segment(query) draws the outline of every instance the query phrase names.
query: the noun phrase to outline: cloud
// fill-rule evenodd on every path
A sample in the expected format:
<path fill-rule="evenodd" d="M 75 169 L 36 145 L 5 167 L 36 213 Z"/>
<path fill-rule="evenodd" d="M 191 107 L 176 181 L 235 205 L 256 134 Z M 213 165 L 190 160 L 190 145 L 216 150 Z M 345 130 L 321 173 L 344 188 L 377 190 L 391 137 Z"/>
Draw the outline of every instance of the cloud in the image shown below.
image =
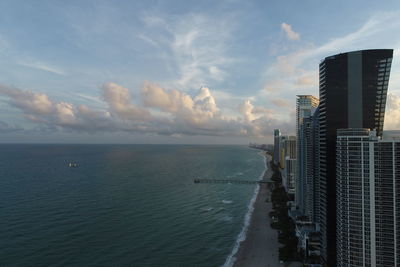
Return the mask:
<path fill-rule="evenodd" d="M 105 101 L 109 106 L 111 113 L 118 117 L 129 120 L 140 121 L 146 121 L 151 119 L 151 114 L 146 110 L 142 108 L 138 107 L 131 102 L 130 95 L 128 89 L 114 83 L 107 83 L 103 85 L 102 90 L 103 96 Z"/>
<path fill-rule="evenodd" d="M 296 85 L 301 86 L 317 86 L 318 84 L 317 75 L 306 75 L 299 77 L 296 81 Z"/>
<path fill-rule="evenodd" d="M 137 37 L 142 40 L 148 43 L 153 46 L 157 47 L 159 46 L 158 43 L 149 37 L 143 34 L 138 34 Z"/>
<path fill-rule="evenodd" d="M 144 104 L 148 107 L 158 108 L 159 109 L 171 113 L 176 113 L 183 110 L 191 110 L 194 105 L 193 99 L 189 96 L 177 90 L 168 90 L 160 87 L 154 84 L 149 82 L 145 82 L 141 89 Z"/>
<path fill-rule="evenodd" d="M 9 104 L 20 109 L 26 119 L 31 122 L 47 126 L 54 129 L 54 127 L 62 127 L 68 129 L 91 131 L 96 131 L 97 129 L 96 125 L 98 121 L 102 121 L 104 118 L 109 117 L 108 112 L 93 111 L 85 106 L 81 105 L 77 107 L 70 103 L 64 102 L 57 102 L 53 101 L 45 94 L 28 91 L 3 85 L 0 84 L 0 94 L 9 98 Z M 107 127 L 112 127 L 112 121 L 109 121 Z"/>
<path fill-rule="evenodd" d="M 64 71 L 57 68 L 53 66 L 49 66 L 49 65 L 42 62 L 35 61 L 33 62 L 27 62 L 21 61 L 17 64 L 26 67 L 40 70 L 56 74 L 61 75 L 66 75 L 66 73 Z"/>
<path fill-rule="evenodd" d="M 35 93 L 30 91 L 24 91 L 14 88 L 8 87 L 0 84 L 0 92 L 1 94 L 9 96 L 11 99 L 12 104 L 29 114 L 29 113 L 36 114 L 48 114 L 52 111 L 53 107 L 53 103 L 49 99 L 47 95 L 39 93 Z"/>
<path fill-rule="evenodd" d="M 272 81 L 267 82 L 263 89 L 262 88 L 262 92 L 270 93 L 279 91 L 282 87 L 283 88 L 284 83 L 283 80 L 270 80 Z"/>
<path fill-rule="evenodd" d="M 62 102 L 54 102 L 49 99 L 47 95 L 40 93 L 36 93 L 29 91 L 25 91 L 15 88 L 0 85 L 0 94 L 7 95 L 10 99 L 10 103 L 21 110 L 24 113 L 25 117 L 33 122 L 49 122 L 43 117 L 51 117 L 55 119 L 53 122 L 57 122 L 57 124 L 62 125 L 73 124 L 75 121 L 75 114 L 73 105 L 68 103 Z"/>
<path fill-rule="evenodd" d="M 275 105 L 279 107 L 288 108 L 286 107 L 291 107 L 292 105 L 290 103 L 289 104 L 287 100 L 279 98 L 275 98 L 277 99 L 273 99 L 272 102 Z"/>
<path fill-rule="evenodd" d="M 272 64 L 268 66 L 264 78 L 266 80 L 263 89 L 259 92 L 260 96 L 281 95 L 283 91 L 288 95 L 290 94 L 294 97 L 301 90 L 305 90 L 302 88 L 307 88 L 308 91 L 312 90 L 316 91 L 318 84 L 318 63 L 316 62 L 313 69 L 307 69 L 308 65 L 304 63 L 304 58 L 308 50 L 304 49 L 299 49 L 299 50 L 286 54 L 277 56 Z M 310 95 L 310 92 L 306 93 Z"/>
<path fill-rule="evenodd" d="M 389 93 L 387 99 L 387 105 L 385 114 L 384 129 L 387 130 L 399 130 L 400 128 L 400 97 L 396 95 Z"/>
<path fill-rule="evenodd" d="M 258 94 L 262 96 L 267 96 L 279 94 L 284 91 L 285 93 L 294 95 L 300 93 L 317 94 L 318 90 L 318 65 L 321 60 L 328 56 L 343 52 L 365 49 L 378 48 L 395 48 L 394 58 L 392 68 L 390 88 L 400 88 L 400 79 L 393 79 L 400 76 L 398 67 L 396 69 L 396 62 L 400 61 L 400 53 L 396 53 L 396 48 L 400 48 L 400 38 L 393 36 L 393 32 L 400 27 L 400 10 L 389 12 L 379 12 L 367 19 L 359 28 L 352 32 L 331 39 L 326 42 L 319 45 L 311 43 L 300 43 L 293 49 L 289 50 L 281 48 L 277 53 L 274 61 L 267 66 L 264 76 L 264 87 Z M 282 23 L 282 30 L 289 30 L 288 24 Z M 386 40 L 390 37 L 390 41 L 384 43 L 385 47 L 382 47 L 382 40 Z M 307 88 L 307 92 L 303 91 Z"/>
<path fill-rule="evenodd" d="M 0 121 L 0 133 L 4 134 L 5 133 L 9 133 L 22 132 L 23 130 L 23 128 L 19 127 L 14 125 L 14 126 L 7 123 L 3 121 Z"/>
<path fill-rule="evenodd" d="M 300 34 L 293 31 L 291 25 L 286 23 L 282 23 L 281 25 L 281 29 L 285 32 L 287 38 L 291 40 L 299 40 L 300 38 Z"/>
<path fill-rule="evenodd" d="M 256 118 L 256 114 L 253 113 L 254 109 L 254 107 L 248 99 L 239 106 L 239 109 L 240 113 L 244 115 L 244 118 L 246 122 L 250 122 L 255 120 Z"/>
<path fill-rule="evenodd" d="M 150 82 L 145 82 L 141 89 L 143 102 L 145 106 L 151 108 L 166 112 L 172 120 L 174 124 L 188 131 L 188 127 L 193 127 L 199 129 L 213 130 L 218 131 L 223 129 L 218 129 L 218 121 L 226 124 L 226 120 L 219 111 L 214 98 L 208 88 L 202 87 L 197 95 L 193 97 L 183 92 L 176 90 L 168 90 Z"/>
<path fill-rule="evenodd" d="M 0 94 L 9 98 L 9 104 L 19 108 L 27 120 L 40 126 L 47 131 L 56 130 L 68 130 L 90 132 L 124 132 L 163 135 L 180 137 L 185 135 L 228 136 L 252 136 L 263 137 L 271 134 L 272 125 L 291 130 L 286 122 L 279 122 L 275 117 L 274 111 L 263 107 L 253 105 L 250 100 L 244 101 L 236 111 L 236 117 L 224 115 L 218 106 L 211 90 L 205 87 L 200 88 L 197 94 L 192 96 L 182 91 L 174 89 L 167 89 L 149 81 L 145 81 L 142 86 L 140 93 L 140 99 L 133 100 L 128 89 L 116 83 L 106 83 L 100 88 L 103 99 L 106 104 L 106 109 L 96 109 L 83 105 L 76 106 L 70 103 L 53 101 L 45 94 L 23 90 L 16 88 L 0 85 Z"/>
<path fill-rule="evenodd" d="M 163 50 L 168 59 L 168 66 L 172 63 L 172 67 L 177 75 L 169 84 L 173 87 L 183 90 L 191 90 L 212 82 L 222 82 L 229 76 L 226 70 L 235 60 L 227 55 L 227 51 L 232 37 L 233 26 L 234 22 L 230 18 L 220 17 L 217 19 L 203 14 L 193 13 L 189 14 L 172 18 L 169 16 L 160 16 L 146 14 L 141 18 L 147 31 L 146 34 L 142 33 L 138 34 L 139 38 Z M 150 38 L 148 32 L 157 32 Z"/>
<path fill-rule="evenodd" d="M 214 80 L 219 81 L 223 81 L 225 77 L 226 76 L 227 76 L 226 72 L 221 70 L 219 67 L 215 66 L 210 66 L 212 67 L 209 67 L 208 71 L 210 75 Z"/>

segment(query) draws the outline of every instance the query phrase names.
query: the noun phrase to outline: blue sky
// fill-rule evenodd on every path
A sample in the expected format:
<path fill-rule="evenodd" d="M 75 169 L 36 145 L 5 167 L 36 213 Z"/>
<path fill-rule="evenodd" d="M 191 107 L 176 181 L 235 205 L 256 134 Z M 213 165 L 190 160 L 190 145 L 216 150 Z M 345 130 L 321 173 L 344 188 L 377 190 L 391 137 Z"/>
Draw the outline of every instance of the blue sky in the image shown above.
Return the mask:
<path fill-rule="evenodd" d="M 391 76 L 385 125 L 385 129 L 400 129 L 400 1 L 390 1 L 182 1 L 0 1 L 0 125 L 0 142 L 44 143 L 222 143 L 270 142 L 273 128 L 282 128 L 285 133 L 293 133 L 296 94 L 312 94 L 318 96 L 318 63 L 326 56 L 347 51 L 377 48 L 394 48 L 395 52 Z"/>

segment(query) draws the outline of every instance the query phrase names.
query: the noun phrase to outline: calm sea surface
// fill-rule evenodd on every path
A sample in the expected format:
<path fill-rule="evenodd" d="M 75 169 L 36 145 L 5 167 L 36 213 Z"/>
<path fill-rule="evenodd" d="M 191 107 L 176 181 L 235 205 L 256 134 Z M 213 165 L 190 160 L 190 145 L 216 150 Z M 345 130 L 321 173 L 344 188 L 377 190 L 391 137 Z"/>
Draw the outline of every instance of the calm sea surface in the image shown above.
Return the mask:
<path fill-rule="evenodd" d="M 0 145 L 0 266 L 179 266 L 222 266 L 231 252 L 242 229 L 245 215 L 256 185 L 208 184 L 193 184 L 193 178 L 245 179 L 258 180 L 264 169 L 264 159 L 254 150 L 238 146 L 111 145 Z M 68 167 L 69 162 L 78 162 L 79 168 Z"/>

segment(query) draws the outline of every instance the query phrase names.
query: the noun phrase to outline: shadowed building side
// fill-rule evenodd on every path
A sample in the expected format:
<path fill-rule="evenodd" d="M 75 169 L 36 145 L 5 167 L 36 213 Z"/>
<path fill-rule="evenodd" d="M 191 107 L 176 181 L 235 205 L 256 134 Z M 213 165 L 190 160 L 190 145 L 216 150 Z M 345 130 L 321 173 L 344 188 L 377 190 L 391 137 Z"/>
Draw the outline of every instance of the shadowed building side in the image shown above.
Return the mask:
<path fill-rule="evenodd" d="M 323 260 L 331 266 L 336 266 L 336 137 L 336 130 L 342 128 L 359 128 L 376 129 L 377 136 L 382 136 L 386 100 L 389 76 L 393 53 L 393 49 L 378 49 L 374 50 L 365 50 L 339 54 L 325 58 L 320 64 L 319 69 L 320 82 L 319 91 L 320 95 L 319 118 L 319 161 L 317 162 L 319 171 L 319 190 L 320 196 L 317 205 L 319 209 L 319 222 L 321 229 L 321 252 Z"/>
<path fill-rule="evenodd" d="M 313 157 L 311 157 L 312 151 L 312 140 L 311 135 L 312 127 L 311 123 L 313 115 L 319 103 L 319 99 L 311 95 L 297 95 L 296 106 L 296 123 L 297 145 L 297 159 L 296 182 L 295 199 L 297 207 L 301 215 L 308 216 L 310 220 L 312 216 L 312 196 L 308 194 L 313 190 L 311 184 L 313 179 L 310 166 L 312 166 L 313 161 Z"/>
<path fill-rule="evenodd" d="M 375 132 L 368 129 L 338 129 L 337 134 L 337 234 L 337 267 L 354 266 L 398 266 L 400 262 L 400 227 L 398 221 L 400 217 L 400 140 L 380 139 Z"/>

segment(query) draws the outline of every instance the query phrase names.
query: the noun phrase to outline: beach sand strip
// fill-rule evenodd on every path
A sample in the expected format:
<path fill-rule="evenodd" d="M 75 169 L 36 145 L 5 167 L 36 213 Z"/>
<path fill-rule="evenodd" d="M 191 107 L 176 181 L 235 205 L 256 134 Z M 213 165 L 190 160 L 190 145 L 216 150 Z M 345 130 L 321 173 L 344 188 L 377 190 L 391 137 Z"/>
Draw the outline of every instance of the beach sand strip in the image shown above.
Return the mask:
<path fill-rule="evenodd" d="M 269 266 L 271 267 L 280 266 L 279 259 L 279 247 L 281 246 L 278 241 L 278 232 L 270 227 L 271 220 L 268 214 L 272 209 L 272 204 L 270 201 L 271 192 L 267 184 L 261 183 L 259 191 L 255 202 L 250 224 L 247 231 L 246 238 L 240 245 L 239 249 L 235 256 L 236 260 L 233 267 L 264 267 Z M 270 166 L 271 156 L 266 154 L 266 159 L 267 169 L 262 180 L 271 181 L 272 171 Z"/>

